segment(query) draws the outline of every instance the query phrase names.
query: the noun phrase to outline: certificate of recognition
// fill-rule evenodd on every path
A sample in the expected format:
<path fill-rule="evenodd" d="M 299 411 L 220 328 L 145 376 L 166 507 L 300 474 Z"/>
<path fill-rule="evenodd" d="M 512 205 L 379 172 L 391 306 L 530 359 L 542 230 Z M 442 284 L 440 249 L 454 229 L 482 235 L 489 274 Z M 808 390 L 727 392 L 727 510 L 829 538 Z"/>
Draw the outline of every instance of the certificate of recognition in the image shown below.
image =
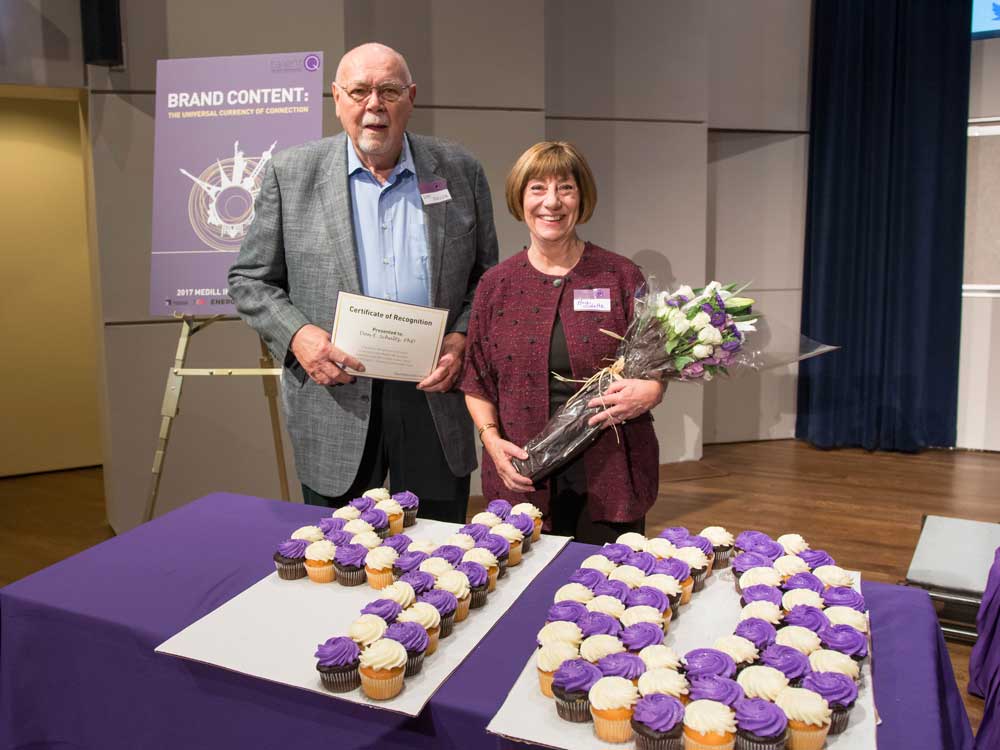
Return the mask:
<path fill-rule="evenodd" d="M 331 343 L 342 351 L 359 359 L 366 366 L 363 373 L 346 367 L 349 374 L 381 379 L 420 382 L 437 366 L 449 310 L 409 304 L 341 292 L 338 299 L 331 339 Z"/>

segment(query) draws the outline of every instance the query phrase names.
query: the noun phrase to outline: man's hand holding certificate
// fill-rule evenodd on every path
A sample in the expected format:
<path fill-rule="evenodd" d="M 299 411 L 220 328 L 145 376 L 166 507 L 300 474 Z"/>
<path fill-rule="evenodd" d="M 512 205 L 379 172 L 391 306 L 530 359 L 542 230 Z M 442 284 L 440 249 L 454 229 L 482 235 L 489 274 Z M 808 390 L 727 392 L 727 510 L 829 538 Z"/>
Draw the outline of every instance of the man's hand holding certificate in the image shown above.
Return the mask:
<path fill-rule="evenodd" d="M 351 356 L 343 361 L 347 373 L 375 378 L 416 382 L 428 390 L 444 390 L 440 386 L 450 386 L 454 379 L 449 362 L 454 358 L 460 366 L 464 337 L 459 335 L 463 342 L 446 341 L 443 353 L 442 346 L 448 310 L 425 307 L 342 292 L 339 294 L 331 340 L 332 347 Z M 455 356 L 445 362 L 438 362 L 450 353 Z M 363 362 L 363 370 L 356 369 Z"/>

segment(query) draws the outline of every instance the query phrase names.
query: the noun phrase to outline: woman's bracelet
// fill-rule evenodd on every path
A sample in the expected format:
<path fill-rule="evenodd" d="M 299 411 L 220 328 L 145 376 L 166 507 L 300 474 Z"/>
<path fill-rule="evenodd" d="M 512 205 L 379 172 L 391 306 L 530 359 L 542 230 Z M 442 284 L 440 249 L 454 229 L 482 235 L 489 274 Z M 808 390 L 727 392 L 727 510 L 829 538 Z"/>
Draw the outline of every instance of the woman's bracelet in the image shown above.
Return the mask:
<path fill-rule="evenodd" d="M 478 436 L 482 444 L 483 440 L 483 434 L 486 430 L 491 428 L 498 429 L 498 424 L 490 422 L 485 424 L 478 428 Z"/>

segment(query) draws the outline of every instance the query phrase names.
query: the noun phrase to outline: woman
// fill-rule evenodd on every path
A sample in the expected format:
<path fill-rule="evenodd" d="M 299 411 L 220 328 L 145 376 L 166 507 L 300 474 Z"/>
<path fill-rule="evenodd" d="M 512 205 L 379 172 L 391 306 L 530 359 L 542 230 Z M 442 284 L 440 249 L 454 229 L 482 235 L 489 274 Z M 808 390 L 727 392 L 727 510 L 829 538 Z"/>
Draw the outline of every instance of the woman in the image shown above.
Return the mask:
<path fill-rule="evenodd" d="M 583 156 L 568 142 L 542 142 L 528 149 L 516 162 L 506 181 L 508 211 L 527 226 L 531 241 L 529 247 L 485 273 L 477 288 L 468 333 L 465 364 L 460 386 L 484 447 L 482 475 L 484 496 L 530 501 L 543 509 L 546 530 L 600 545 L 628 531 L 644 532 L 644 516 L 655 501 L 658 482 L 658 447 L 649 410 L 661 401 L 665 385 L 655 380 L 619 380 L 589 406 L 602 408 L 590 421 L 608 428 L 584 454 L 535 486 L 513 468 L 511 457 L 526 458 L 522 447 L 543 428 L 550 417 L 580 386 L 551 376 L 551 371 L 571 380 L 584 380 L 613 360 L 618 342 L 599 329 L 624 333 L 633 313 L 634 294 L 644 281 L 641 270 L 628 259 L 579 239 L 575 228 L 592 217 L 597 197 L 593 177 Z"/>

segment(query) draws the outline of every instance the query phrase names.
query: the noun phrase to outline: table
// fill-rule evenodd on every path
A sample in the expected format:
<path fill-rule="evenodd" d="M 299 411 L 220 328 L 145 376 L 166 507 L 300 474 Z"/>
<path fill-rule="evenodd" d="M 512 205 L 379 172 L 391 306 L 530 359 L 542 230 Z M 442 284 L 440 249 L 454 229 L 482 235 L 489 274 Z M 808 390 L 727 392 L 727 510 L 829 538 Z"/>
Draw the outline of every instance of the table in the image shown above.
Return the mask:
<path fill-rule="evenodd" d="M 426 748 L 509 746 L 509 742 L 483 733 L 533 648 L 534 634 L 542 624 L 553 592 L 594 548 L 572 542 L 534 582 L 414 720 L 152 652 L 155 646 L 272 571 L 271 550 L 291 529 L 317 519 L 318 508 L 217 492 L 0 590 L 0 748 L 191 749 L 304 747 L 314 742 L 333 743 L 335 747 Z M 868 582 L 863 589 L 872 611 L 876 700 L 883 720 L 878 737 L 880 749 L 966 750 L 972 746 L 969 724 L 930 601 L 924 591 Z"/>

